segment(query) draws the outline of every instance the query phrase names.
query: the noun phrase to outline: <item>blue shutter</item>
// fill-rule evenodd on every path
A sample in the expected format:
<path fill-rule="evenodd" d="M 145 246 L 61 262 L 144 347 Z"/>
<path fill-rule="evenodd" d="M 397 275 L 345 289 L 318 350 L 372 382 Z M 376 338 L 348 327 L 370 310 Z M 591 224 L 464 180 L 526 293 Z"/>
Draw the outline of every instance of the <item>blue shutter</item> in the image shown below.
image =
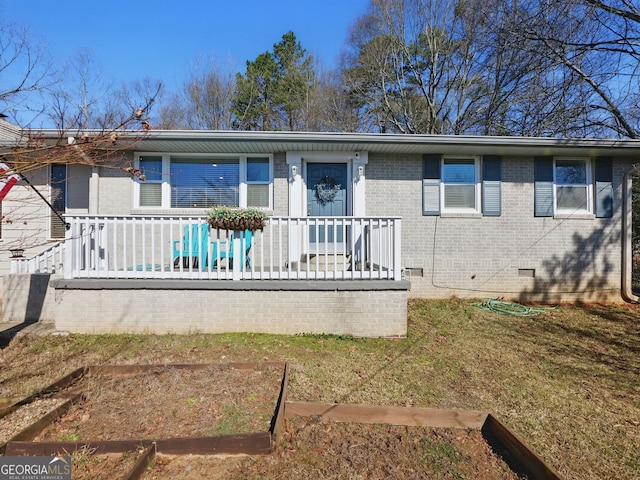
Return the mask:
<path fill-rule="evenodd" d="M 482 207 L 484 216 L 501 216 L 501 156 L 483 156 L 483 163 L 482 192 Z"/>
<path fill-rule="evenodd" d="M 440 215 L 440 180 L 441 158 L 440 154 L 423 155 L 423 215 Z"/>
<path fill-rule="evenodd" d="M 609 157 L 597 157 L 595 167 L 595 197 L 596 217 L 601 218 L 613 217 L 613 197 L 612 174 L 612 159 Z"/>
<path fill-rule="evenodd" d="M 553 157 L 534 157 L 534 215 L 541 217 L 553 216 Z"/>

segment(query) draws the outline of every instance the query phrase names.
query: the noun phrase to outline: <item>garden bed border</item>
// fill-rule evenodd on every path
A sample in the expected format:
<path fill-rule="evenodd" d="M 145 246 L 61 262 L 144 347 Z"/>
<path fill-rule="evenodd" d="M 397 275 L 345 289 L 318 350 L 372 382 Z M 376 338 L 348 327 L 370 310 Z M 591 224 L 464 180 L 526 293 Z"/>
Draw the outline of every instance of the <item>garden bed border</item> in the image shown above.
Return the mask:
<path fill-rule="evenodd" d="M 107 365 L 80 367 L 37 393 L 0 410 L 0 419 L 36 399 L 62 397 L 67 399 L 64 403 L 44 415 L 0 446 L 0 454 L 15 456 L 27 455 L 38 456 L 52 456 L 62 451 L 70 453 L 83 449 L 90 451 L 95 455 L 116 454 L 145 449 L 125 479 L 132 480 L 140 478 L 157 453 L 172 455 L 238 455 L 265 455 L 273 452 L 285 418 L 292 418 L 296 416 L 319 416 L 326 420 L 350 423 L 385 424 L 439 428 L 456 428 L 480 430 L 482 436 L 496 454 L 500 456 L 514 472 L 536 480 L 561 480 L 558 474 L 552 469 L 520 439 L 490 413 L 476 410 L 378 406 L 354 404 L 331 404 L 311 402 L 294 402 L 286 400 L 288 380 L 288 364 L 283 362 L 232 362 L 216 364 L 185 364 Z M 262 366 L 282 366 L 283 372 L 280 390 L 268 432 L 200 437 L 77 442 L 29 442 L 48 425 L 67 412 L 82 396 L 82 392 L 60 394 L 60 390 L 70 387 L 84 376 L 93 373 L 116 374 L 131 374 L 159 368 L 172 368 L 201 370 L 214 365 L 228 365 L 233 368 L 246 369 Z"/>

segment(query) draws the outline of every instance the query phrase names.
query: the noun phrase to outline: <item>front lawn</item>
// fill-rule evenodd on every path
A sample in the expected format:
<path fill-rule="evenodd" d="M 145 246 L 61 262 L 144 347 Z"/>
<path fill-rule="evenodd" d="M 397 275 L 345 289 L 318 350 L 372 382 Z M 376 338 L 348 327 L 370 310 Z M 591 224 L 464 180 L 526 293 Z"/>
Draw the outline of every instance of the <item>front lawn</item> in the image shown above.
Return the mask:
<path fill-rule="evenodd" d="M 640 311 L 630 306 L 562 306 L 533 317 L 519 317 L 476 309 L 469 300 L 451 299 L 447 300 L 414 300 L 409 303 L 409 337 L 400 340 L 360 339 L 338 336 L 310 335 L 286 336 L 245 334 L 176 336 L 110 335 L 76 335 L 39 338 L 17 337 L 0 354 L 0 397 L 27 396 L 79 366 L 106 363 L 199 363 L 253 361 L 287 361 L 290 367 L 290 400 L 488 410 L 515 432 L 565 479 L 637 479 L 640 468 Z"/>

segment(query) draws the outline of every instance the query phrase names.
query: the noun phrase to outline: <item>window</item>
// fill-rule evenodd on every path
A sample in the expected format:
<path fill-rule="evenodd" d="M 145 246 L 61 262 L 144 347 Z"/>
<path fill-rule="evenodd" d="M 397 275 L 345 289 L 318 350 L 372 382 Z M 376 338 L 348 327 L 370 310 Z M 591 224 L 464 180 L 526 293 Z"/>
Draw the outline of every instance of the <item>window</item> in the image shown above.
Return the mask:
<path fill-rule="evenodd" d="M 542 216 L 588 214 L 601 218 L 612 217 L 614 196 L 612 178 L 612 159 L 608 157 L 596 157 L 596 159 L 567 157 L 535 157 L 534 162 L 534 208 L 535 216 Z"/>
<path fill-rule="evenodd" d="M 481 214 L 485 216 L 501 216 L 501 158 L 497 156 L 469 157 L 457 157 L 428 154 L 423 156 L 423 215 L 439 215 L 443 213 L 462 213 Z"/>
<path fill-rule="evenodd" d="M 251 206 L 256 207 L 271 208 L 273 175 L 272 158 L 268 156 L 256 156 L 164 155 L 143 154 L 137 156 L 142 178 L 136 182 L 136 207 L 183 208 L 207 208 L 217 205 L 223 205 L 237 207 Z"/>
<path fill-rule="evenodd" d="M 555 209 L 556 213 L 591 213 L 592 209 L 591 194 L 591 178 L 588 160 L 582 159 L 556 159 L 554 169 L 554 187 Z"/>
<path fill-rule="evenodd" d="M 140 189 L 139 202 L 141 207 L 162 207 L 162 156 L 145 156 L 140 158 L 139 163 L 139 168 L 144 180 L 140 185 Z"/>
<path fill-rule="evenodd" d="M 247 202 L 248 206 L 263 207 L 269 207 L 270 187 L 270 162 L 268 157 L 251 157 L 247 159 Z"/>
<path fill-rule="evenodd" d="M 224 159 L 178 158 L 172 157 L 170 170 L 171 196 L 171 208 L 206 208 L 216 205 L 223 205 L 235 207 L 239 206 L 239 159 Z"/>
<path fill-rule="evenodd" d="M 442 165 L 442 180 L 441 185 L 442 211 L 466 212 L 478 210 L 478 175 L 477 173 L 478 167 L 476 159 L 470 158 L 444 158 Z"/>

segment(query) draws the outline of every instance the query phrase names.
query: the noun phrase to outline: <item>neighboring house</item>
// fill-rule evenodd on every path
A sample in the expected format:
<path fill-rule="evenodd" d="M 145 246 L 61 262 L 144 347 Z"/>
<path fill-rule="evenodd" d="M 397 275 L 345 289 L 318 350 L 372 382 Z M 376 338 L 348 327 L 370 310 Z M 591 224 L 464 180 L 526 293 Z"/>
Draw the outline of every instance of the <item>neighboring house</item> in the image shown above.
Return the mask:
<path fill-rule="evenodd" d="M 21 129 L 15 125 L 5 120 L 8 117 L 0 112 L 0 149 L 4 147 L 8 147 L 15 146 L 19 140 L 21 136 Z"/>
<path fill-rule="evenodd" d="M 5 319 L 28 316 L 53 319 L 59 329 L 77 331 L 262 331 L 278 333 L 311 332 L 390 336 L 406 335 L 406 297 L 499 297 L 538 302 L 630 300 L 631 258 L 631 172 L 640 152 L 640 141 L 622 140 L 283 132 L 153 131 L 130 147 L 126 163 L 143 174 L 144 181 L 119 169 L 58 164 L 31 179 L 66 215 L 70 231 L 26 190 L 13 192 L 5 200 L 11 216 L 26 208 L 29 221 L 2 225 L 7 237 L 24 240 L 28 261 L 13 261 L 14 272 L 47 272 L 48 292 L 36 296 L 21 273 L 5 277 Z M 215 204 L 261 207 L 273 216 L 267 227 L 249 240 L 231 242 L 227 232 L 191 230 L 191 224 L 204 224 L 207 207 Z M 64 253 L 50 248 L 44 256 L 32 258 L 65 234 L 69 237 Z M 27 291 L 41 302 L 27 306 Z M 229 251 L 239 260 L 229 269 Z M 24 293 L 6 301 L 11 289 Z M 172 262 L 177 254 L 186 261 Z"/>

